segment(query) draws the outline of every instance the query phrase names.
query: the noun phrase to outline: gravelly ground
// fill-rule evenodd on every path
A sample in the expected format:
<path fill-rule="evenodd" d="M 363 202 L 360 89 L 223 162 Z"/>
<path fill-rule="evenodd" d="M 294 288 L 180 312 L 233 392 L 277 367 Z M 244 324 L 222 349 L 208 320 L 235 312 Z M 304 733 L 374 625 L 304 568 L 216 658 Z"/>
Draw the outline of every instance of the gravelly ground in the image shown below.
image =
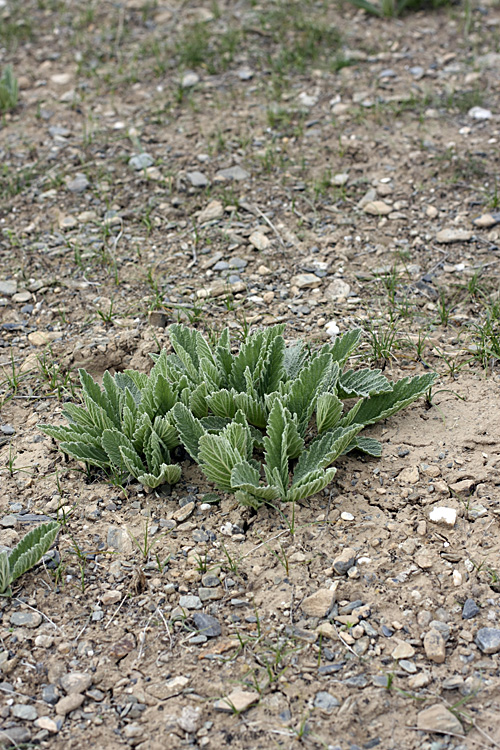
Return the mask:
<path fill-rule="evenodd" d="M 22 577 L 12 599 L 0 602 L 1 743 L 55 748 L 114 747 L 267 747 L 443 749 L 499 746 L 499 468 L 500 464 L 498 240 L 500 11 L 493 2 L 381 20 L 333 3 L 75 2 L 1 2 L 0 69 L 11 61 L 20 84 L 19 104 L 0 124 L 0 322 L 1 328 L 0 543 L 10 547 L 42 516 L 65 518 L 53 561 Z M 441 375 L 430 403 L 422 401 L 372 430 L 385 446 L 381 460 L 344 456 L 329 492 L 295 509 L 293 532 L 290 507 L 251 515 L 225 496 L 207 510 L 202 500 L 212 489 L 193 465 L 183 462 L 183 478 L 168 496 L 114 487 L 85 475 L 36 429 L 39 421 L 59 421 L 64 399 L 79 397 L 75 369 L 83 366 L 99 379 L 105 369 L 150 368 L 150 355 L 167 342 L 166 324 L 181 319 L 206 332 L 229 325 L 237 338 L 255 326 L 287 322 L 286 336 L 318 343 L 360 324 L 367 330 L 359 360 L 378 364 L 392 379 L 433 368 Z M 452 528 L 430 522 L 428 513 L 440 505 L 457 510 Z"/>

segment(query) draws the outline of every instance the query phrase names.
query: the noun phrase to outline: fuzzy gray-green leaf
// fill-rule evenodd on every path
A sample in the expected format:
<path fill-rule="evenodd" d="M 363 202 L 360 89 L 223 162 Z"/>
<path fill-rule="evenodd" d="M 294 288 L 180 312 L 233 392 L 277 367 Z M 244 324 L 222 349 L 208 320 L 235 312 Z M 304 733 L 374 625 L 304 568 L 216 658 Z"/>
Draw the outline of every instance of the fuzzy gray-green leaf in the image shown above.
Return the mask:
<path fill-rule="evenodd" d="M 405 378 L 393 384 L 393 389 L 388 393 L 377 395 L 363 401 L 355 417 L 355 422 L 364 426 L 371 424 L 388 417 L 410 404 L 422 395 L 427 392 L 434 382 L 437 377 L 435 373 L 427 373 L 421 376 L 416 376 L 412 378 Z"/>
<path fill-rule="evenodd" d="M 25 535 L 12 551 L 9 556 L 9 562 L 11 581 L 15 580 L 41 560 L 43 556 L 49 549 L 56 537 L 60 527 L 59 523 L 52 521 L 41 525 L 33 529 Z"/>
<path fill-rule="evenodd" d="M 371 370 L 367 368 L 355 371 L 351 369 L 345 372 L 339 377 L 338 384 L 338 393 L 341 398 L 349 398 L 357 396 L 366 397 L 386 392 L 392 391 L 392 385 L 382 373 L 380 369 Z"/>
<path fill-rule="evenodd" d="M 312 471 L 325 468 L 333 462 L 337 457 L 343 453 L 345 449 L 351 442 L 355 436 L 362 428 L 359 424 L 346 428 L 338 428 L 332 432 L 328 432 L 316 438 L 300 456 L 295 468 L 292 486 L 303 479 L 302 478 Z"/>
<path fill-rule="evenodd" d="M 0 554 L 0 596 L 11 596 L 11 590 L 10 588 L 11 578 L 9 560 L 7 551 L 2 551 Z"/>
<path fill-rule="evenodd" d="M 232 491 L 231 478 L 231 474 L 234 467 L 243 460 L 240 453 L 232 447 L 228 439 L 223 436 L 209 434 L 199 438 L 199 451 L 198 456 L 200 465 L 203 471 L 209 480 L 213 482 L 221 489 L 227 491 Z"/>
<path fill-rule="evenodd" d="M 190 410 L 183 404 L 177 403 L 171 411 L 181 442 L 194 460 L 198 462 L 199 445 L 199 441 L 202 436 L 207 434 L 207 431 L 199 420 L 193 416 Z"/>
<path fill-rule="evenodd" d="M 332 429 L 339 423 L 343 409 L 343 403 L 334 393 L 326 392 L 319 395 L 316 408 L 316 419 L 318 432 L 321 433 Z"/>
<path fill-rule="evenodd" d="M 297 502 L 319 492 L 327 486 L 333 479 L 336 473 L 336 468 L 327 468 L 329 469 L 311 472 L 303 477 L 301 481 L 292 485 L 289 490 L 285 499 L 289 502 Z"/>
<path fill-rule="evenodd" d="M 103 449 L 83 442 L 60 442 L 60 449 L 77 460 L 83 461 L 84 462 L 103 469 L 107 469 L 110 464 L 108 455 Z"/>

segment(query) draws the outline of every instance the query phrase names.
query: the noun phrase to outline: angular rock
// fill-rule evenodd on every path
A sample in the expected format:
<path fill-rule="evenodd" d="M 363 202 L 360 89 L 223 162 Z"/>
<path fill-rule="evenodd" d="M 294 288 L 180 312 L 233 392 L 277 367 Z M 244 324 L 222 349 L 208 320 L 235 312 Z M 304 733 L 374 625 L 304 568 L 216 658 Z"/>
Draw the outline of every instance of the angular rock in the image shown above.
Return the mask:
<path fill-rule="evenodd" d="M 17 282 L 8 280 L 4 281 L 0 280 L 0 296 L 11 297 L 17 292 Z"/>
<path fill-rule="evenodd" d="M 128 164 L 134 169 L 138 171 L 148 168 L 154 164 L 154 159 L 151 155 L 146 152 L 136 155 L 132 156 L 129 160 Z"/>
<path fill-rule="evenodd" d="M 191 734 L 192 734 L 198 731 L 201 715 L 201 710 L 199 707 L 187 706 L 183 706 L 181 714 L 177 721 L 180 728 L 184 731 Z"/>
<path fill-rule="evenodd" d="M 67 181 L 66 184 L 70 192 L 76 193 L 80 193 L 85 191 L 89 187 L 90 183 L 85 174 L 81 173 L 76 173 L 74 178 Z"/>
<path fill-rule="evenodd" d="M 435 523 L 445 526 L 452 529 L 455 525 L 457 517 L 457 513 L 456 509 L 442 506 L 440 506 L 432 509 L 429 515 L 429 520 Z"/>
<path fill-rule="evenodd" d="M 443 704 L 436 704 L 419 712 L 417 716 L 417 726 L 419 730 L 431 732 L 441 732 L 463 735 L 463 728 L 461 723 L 456 716 L 449 711 Z"/>
<path fill-rule="evenodd" d="M 304 599 L 301 605 L 302 612 L 308 616 L 323 618 L 327 616 L 336 598 L 336 592 L 329 589 L 320 589 Z"/>
<path fill-rule="evenodd" d="M 328 692 L 324 691 L 319 691 L 315 696 L 313 704 L 315 708 L 319 708 L 328 711 L 339 706 L 340 705 L 340 701 Z"/>
<path fill-rule="evenodd" d="M 215 617 L 199 612 L 195 612 L 193 615 L 193 620 L 198 631 L 202 634 L 208 637 L 215 637 L 220 636 L 222 631 L 220 623 Z"/>
<path fill-rule="evenodd" d="M 66 694 L 83 693 L 91 687 L 93 681 L 92 677 L 89 673 L 77 672 L 73 672 L 63 675 L 60 679 L 60 684 Z"/>
<path fill-rule="evenodd" d="M 363 206 L 363 211 L 368 214 L 378 216 L 384 216 L 390 214 L 393 210 L 393 208 L 383 201 L 379 200 L 370 201 Z"/>
<path fill-rule="evenodd" d="M 271 242 L 269 238 L 262 232 L 258 231 L 253 231 L 249 238 L 250 244 L 258 250 L 263 251 L 267 250 L 271 246 Z"/>
<path fill-rule="evenodd" d="M 252 691 L 245 691 L 238 689 L 236 689 L 229 695 L 215 702 L 214 707 L 217 711 L 228 713 L 242 713 L 258 702 L 260 698 L 259 693 Z"/>
<path fill-rule="evenodd" d="M 354 566 L 356 559 L 356 552 L 351 548 L 345 547 L 342 551 L 333 561 L 333 567 L 336 573 L 340 575 L 344 575 L 347 574 L 348 570 Z"/>
<path fill-rule="evenodd" d="M 182 675 L 171 678 L 163 682 L 159 683 L 148 684 L 148 693 L 160 700 L 166 700 L 180 694 L 189 685 L 189 678 Z"/>
<path fill-rule="evenodd" d="M 51 718 L 47 716 L 44 716 L 37 719 L 34 723 L 35 726 L 40 729 L 44 729 L 48 731 L 52 734 L 56 734 L 59 730 L 59 727 L 56 721 Z"/>
<path fill-rule="evenodd" d="M 193 72 L 186 72 L 183 76 L 180 83 L 182 88 L 190 88 L 196 85 L 200 80 L 199 76 Z"/>
<path fill-rule="evenodd" d="M 419 471 L 417 466 L 413 466 L 404 468 L 398 475 L 398 480 L 403 483 L 412 484 L 416 484 L 420 478 Z"/>
<path fill-rule="evenodd" d="M 186 609 L 193 610 L 202 608 L 202 603 L 199 597 L 195 595 L 185 595 L 180 597 L 179 602 L 179 606 Z"/>
<path fill-rule="evenodd" d="M 118 551 L 125 554 L 130 554 L 133 549 L 133 545 L 129 535 L 125 529 L 118 527 L 109 526 L 107 533 L 107 546 L 117 550 Z"/>
<path fill-rule="evenodd" d="M 15 612 L 11 614 L 10 619 L 10 624 L 14 626 L 20 627 L 31 628 L 35 628 L 39 627 L 43 620 L 43 618 L 41 614 L 37 612 L 30 612 Z"/>
<path fill-rule="evenodd" d="M 84 696 L 80 694 L 76 693 L 72 693 L 59 700 L 55 707 L 56 715 L 64 716 L 74 710 L 80 707 L 84 701 Z"/>
<path fill-rule="evenodd" d="M 30 705 L 22 704 L 18 704 L 11 707 L 11 715 L 16 718 L 27 721 L 33 721 L 38 718 L 38 714 L 35 707 Z"/>
<path fill-rule="evenodd" d="M 291 278 L 291 285 L 296 286 L 301 289 L 304 288 L 315 288 L 321 285 L 321 279 L 314 274 L 310 273 L 301 273 Z"/>
<path fill-rule="evenodd" d="M 437 630 L 433 629 L 426 633 L 423 643 L 425 652 L 428 659 L 439 664 L 444 663 L 446 655 L 445 641 L 442 634 Z"/>
<path fill-rule="evenodd" d="M 31 732 L 25 727 L 14 726 L 0 731 L 0 748 L 16 747 L 27 744 L 31 738 Z"/>
<path fill-rule="evenodd" d="M 472 619 L 480 613 L 480 609 L 472 598 L 468 598 L 464 603 L 462 611 L 462 619 Z"/>
<path fill-rule="evenodd" d="M 232 167 L 218 171 L 217 173 L 217 177 L 227 180 L 241 181 L 249 178 L 250 174 L 238 165 Z"/>
<path fill-rule="evenodd" d="M 341 279 L 333 279 L 329 284 L 325 291 L 325 297 L 330 300 L 335 301 L 346 298 L 349 296 L 351 289 L 350 285 L 346 282 Z"/>
<path fill-rule="evenodd" d="M 196 505 L 195 501 L 190 501 L 173 513 L 172 518 L 179 523 L 181 523 L 191 516 L 194 510 Z"/>
<path fill-rule="evenodd" d="M 220 218 L 224 215 L 224 205 L 219 201 L 215 200 L 208 203 L 206 207 L 198 214 L 197 219 L 198 223 L 202 223 L 216 220 Z"/>
<path fill-rule="evenodd" d="M 398 644 L 392 652 L 391 655 L 395 660 L 403 659 L 407 659 L 411 657 L 415 654 L 415 649 L 408 643 L 402 640 L 398 640 Z"/>
<path fill-rule="evenodd" d="M 484 214 L 474 219 L 472 223 L 476 226 L 482 228 L 490 228 L 494 226 L 500 222 L 500 211 L 495 213 Z"/>
<path fill-rule="evenodd" d="M 485 654 L 493 654 L 500 651 L 500 629 L 496 628 L 482 628 L 478 630 L 475 638 L 475 642 L 479 649 Z"/>
<path fill-rule="evenodd" d="M 196 188 L 203 188 L 209 186 L 209 181 L 207 177 L 202 173 L 198 171 L 194 171 L 192 172 L 187 172 L 186 177 L 192 186 Z"/>
<path fill-rule="evenodd" d="M 473 235 L 470 231 L 462 229 L 444 229 L 438 232 L 436 236 L 436 241 L 443 244 L 448 244 L 458 242 L 467 242 L 471 240 Z"/>

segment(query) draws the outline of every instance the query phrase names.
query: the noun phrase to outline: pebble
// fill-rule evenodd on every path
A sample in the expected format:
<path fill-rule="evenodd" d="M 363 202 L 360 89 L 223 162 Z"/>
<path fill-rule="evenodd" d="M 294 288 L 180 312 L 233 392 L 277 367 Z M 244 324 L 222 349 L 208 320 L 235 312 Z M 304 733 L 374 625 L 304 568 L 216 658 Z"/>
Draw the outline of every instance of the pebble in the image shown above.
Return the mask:
<path fill-rule="evenodd" d="M 363 211 L 368 214 L 378 216 L 384 216 L 390 214 L 393 210 L 392 206 L 390 206 L 384 201 L 378 200 L 374 200 L 366 203 L 363 207 Z"/>
<path fill-rule="evenodd" d="M 74 178 L 67 181 L 66 183 L 69 190 L 74 193 L 80 193 L 85 191 L 89 187 L 90 183 L 85 174 L 81 173 L 76 173 Z"/>
<path fill-rule="evenodd" d="M 17 748 L 19 746 L 24 745 L 30 741 L 31 737 L 30 731 L 25 727 L 11 727 L 7 730 L 0 730 L 0 748 L 9 747 L 13 746 Z"/>
<path fill-rule="evenodd" d="M 471 619 L 475 617 L 480 613 L 480 609 L 473 599 L 469 598 L 464 602 L 462 613 L 462 619 Z"/>
<path fill-rule="evenodd" d="M 125 529 L 118 527 L 109 526 L 107 533 L 107 546 L 125 554 L 129 554 L 132 552 L 133 548 L 132 540 Z"/>
<path fill-rule="evenodd" d="M 489 110 L 479 106 L 476 106 L 471 108 L 468 112 L 469 117 L 480 121 L 487 120 L 492 118 L 492 112 Z"/>
<path fill-rule="evenodd" d="M 417 716 L 417 726 L 419 730 L 431 732 L 440 732 L 456 734 L 463 734 L 463 728 L 461 723 L 456 716 L 452 713 L 442 704 L 436 704 L 419 712 Z"/>
<path fill-rule="evenodd" d="M 325 297 L 331 301 L 335 301 L 346 298 L 349 296 L 351 289 L 350 285 L 346 282 L 341 279 L 335 279 L 330 282 L 324 293 Z"/>
<path fill-rule="evenodd" d="M 227 713 L 242 713 L 258 702 L 260 698 L 259 693 L 252 691 L 245 691 L 238 689 L 236 689 L 226 697 L 216 701 L 214 705 L 215 710 Z"/>
<path fill-rule="evenodd" d="M 215 200 L 208 203 L 206 207 L 199 213 L 197 219 L 199 223 L 204 223 L 209 221 L 213 221 L 221 218 L 224 214 L 224 205 L 219 201 Z"/>
<path fill-rule="evenodd" d="M 14 612 L 10 617 L 10 624 L 18 627 L 35 628 L 39 627 L 43 620 L 43 618 L 41 614 L 37 612 L 33 612 Z"/>
<path fill-rule="evenodd" d="M 38 714 L 34 706 L 27 705 L 23 704 L 16 704 L 11 707 L 11 715 L 16 718 L 23 720 L 29 721 L 33 721 L 38 718 Z"/>
<path fill-rule="evenodd" d="M 258 250 L 263 251 L 267 250 L 271 245 L 270 239 L 262 232 L 258 231 L 253 231 L 249 238 L 250 244 Z"/>
<path fill-rule="evenodd" d="M 77 672 L 71 672 L 61 677 L 60 682 L 62 689 L 68 694 L 79 693 L 83 693 L 91 687 L 93 680 L 91 675 L 87 673 Z"/>
<path fill-rule="evenodd" d="M 248 179 L 250 176 L 250 174 L 238 165 L 232 167 L 218 171 L 216 176 L 221 179 L 227 180 L 242 181 Z"/>
<path fill-rule="evenodd" d="M 193 595 L 185 595 L 180 597 L 179 602 L 179 606 L 186 609 L 191 610 L 200 609 L 202 608 L 202 604 L 201 600 L 199 596 Z"/>
<path fill-rule="evenodd" d="M 334 590 L 326 589 L 320 589 L 313 594 L 304 599 L 301 605 L 302 612 L 308 616 L 323 618 L 327 616 L 333 605 L 336 595 Z"/>
<path fill-rule="evenodd" d="M 154 164 L 154 159 L 148 152 L 143 152 L 142 154 L 135 155 L 130 158 L 128 163 L 131 167 L 137 171 L 139 171 L 151 166 Z"/>
<path fill-rule="evenodd" d="M 220 636 L 222 631 L 219 621 L 215 617 L 203 613 L 195 612 L 193 615 L 193 621 L 198 631 L 202 634 L 210 638 Z"/>
<path fill-rule="evenodd" d="M 37 728 L 45 730 L 52 734 L 56 734 L 60 728 L 58 725 L 58 723 L 48 716 L 44 716 L 37 719 L 34 724 Z"/>
<path fill-rule="evenodd" d="M 15 431 L 14 427 L 10 424 L 6 423 L 7 424 L 2 424 L 0 427 L 0 431 L 5 435 L 14 435 Z"/>
<path fill-rule="evenodd" d="M 315 288 L 321 286 L 321 279 L 314 274 L 310 273 L 303 273 L 292 277 L 291 280 L 291 285 L 296 286 L 300 289 L 305 288 Z"/>
<path fill-rule="evenodd" d="M 191 172 L 187 172 L 186 177 L 192 186 L 196 188 L 206 188 L 209 184 L 209 180 L 204 174 L 199 171 L 195 171 Z"/>
<path fill-rule="evenodd" d="M 117 590 L 111 590 L 105 592 L 101 597 L 101 604 L 105 606 L 112 605 L 118 603 L 122 597 L 122 593 Z"/>
<path fill-rule="evenodd" d="M 438 506 L 431 510 L 429 514 L 429 520 L 435 523 L 445 526 L 452 529 L 455 525 L 457 517 L 457 513 L 456 509 L 442 506 Z"/>
<path fill-rule="evenodd" d="M 181 711 L 181 715 L 177 720 L 179 727 L 185 732 L 192 734 L 198 731 L 201 715 L 201 709 L 198 707 L 188 706 L 184 706 Z"/>
<path fill-rule="evenodd" d="M 182 88 L 190 88 L 194 86 L 199 83 L 200 79 L 196 73 L 192 72 L 186 72 L 183 76 L 181 80 L 180 84 Z"/>
<path fill-rule="evenodd" d="M 442 634 L 437 630 L 433 629 L 426 633 L 423 643 L 427 658 L 434 662 L 440 664 L 445 662 L 446 654 L 445 641 Z"/>
<path fill-rule="evenodd" d="M 212 588 L 220 586 L 221 582 L 219 578 L 215 575 L 211 573 L 205 573 L 202 577 L 202 583 L 204 587 Z"/>
<path fill-rule="evenodd" d="M 80 707 L 84 701 L 84 696 L 78 693 L 71 693 L 65 697 L 61 698 L 55 706 L 55 710 L 57 715 L 63 716 Z"/>
<path fill-rule="evenodd" d="M 407 672 L 407 673 L 414 674 L 417 672 L 417 668 L 413 661 L 409 661 L 406 659 L 401 659 L 399 662 L 399 666 Z"/>
<path fill-rule="evenodd" d="M 17 291 L 17 281 L 0 281 L 0 294 L 5 297 L 12 297 Z"/>
<path fill-rule="evenodd" d="M 347 547 L 342 550 L 341 554 L 336 557 L 333 561 L 333 567 L 336 573 L 340 575 L 344 575 L 354 566 L 356 559 L 356 552 L 352 549 Z"/>
<path fill-rule="evenodd" d="M 420 477 L 419 470 L 417 466 L 413 466 L 404 468 L 398 475 L 398 481 L 402 483 L 409 484 L 415 484 L 419 481 Z"/>
<path fill-rule="evenodd" d="M 421 672 L 416 674 L 409 678 L 408 682 L 408 686 L 412 689 L 419 689 L 427 686 L 431 681 L 431 677 L 429 673 L 425 672 Z"/>
<path fill-rule="evenodd" d="M 317 708 L 328 711 L 339 706 L 340 705 L 340 701 L 328 692 L 324 691 L 319 691 L 315 696 L 313 706 Z"/>
<path fill-rule="evenodd" d="M 474 641 L 483 654 L 492 654 L 500 652 L 500 629 L 494 628 L 482 628 L 478 630 Z"/>
<path fill-rule="evenodd" d="M 332 181 L 333 185 L 338 186 L 343 186 L 347 184 L 349 178 L 349 174 L 347 173 L 338 173 L 333 176 L 333 180 Z"/>
<path fill-rule="evenodd" d="M 54 705 L 59 701 L 60 695 L 55 685 L 51 684 L 43 687 L 42 690 L 42 700 L 46 703 L 50 705 Z"/>
<path fill-rule="evenodd" d="M 394 650 L 392 651 L 391 655 L 395 660 L 403 659 L 407 659 L 411 657 L 415 654 L 415 649 L 408 643 L 402 640 L 396 639 L 398 643 Z"/>
<path fill-rule="evenodd" d="M 470 231 L 462 229 L 455 229 L 444 229 L 440 231 L 436 234 L 436 240 L 438 243 L 447 244 L 458 242 L 467 242 L 471 240 L 473 235 Z"/>
<path fill-rule="evenodd" d="M 172 517 L 177 523 L 181 523 L 186 520 L 190 517 L 194 510 L 196 505 L 195 501 L 190 501 L 173 513 Z"/>

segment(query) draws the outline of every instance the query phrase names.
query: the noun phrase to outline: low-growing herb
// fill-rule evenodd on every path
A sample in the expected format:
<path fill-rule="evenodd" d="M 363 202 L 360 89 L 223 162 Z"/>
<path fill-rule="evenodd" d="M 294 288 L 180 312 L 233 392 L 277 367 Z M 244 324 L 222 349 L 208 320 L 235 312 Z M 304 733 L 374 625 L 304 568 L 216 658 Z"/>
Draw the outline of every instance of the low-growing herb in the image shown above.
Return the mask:
<path fill-rule="evenodd" d="M 4 550 L 0 554 L 0 596 L 7 597 L 12 596 L 11 584 L 18 578 L 37 564 L 50 548 L 56 537 L 60 527 L 59 523 L 53 521 L 39 525 L 27 533 L 10 553 Z"/>

